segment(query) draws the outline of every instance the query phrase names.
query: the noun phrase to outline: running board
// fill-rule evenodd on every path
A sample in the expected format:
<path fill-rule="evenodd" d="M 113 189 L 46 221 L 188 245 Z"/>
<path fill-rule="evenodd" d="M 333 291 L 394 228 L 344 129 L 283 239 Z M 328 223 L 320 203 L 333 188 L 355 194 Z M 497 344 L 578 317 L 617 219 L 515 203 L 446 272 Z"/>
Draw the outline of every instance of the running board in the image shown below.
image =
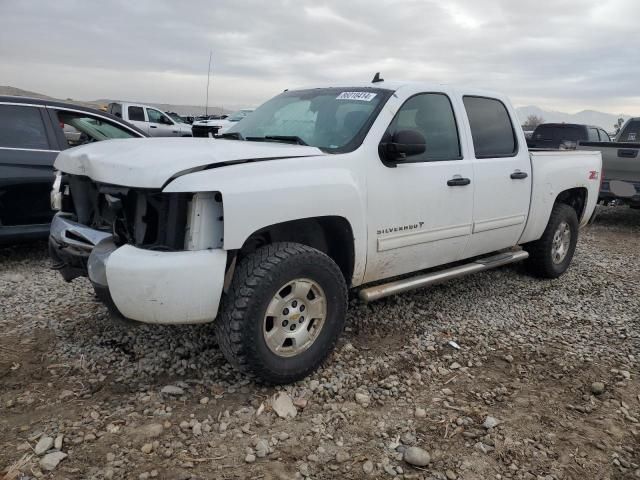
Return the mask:
<path fill-rule="evenodd" d="M 526 251 L 519 251 L 502 253 L 479 259 L 474 262 L 431 273 L 416 276 L 366 288 L 359 291 L 359 298 L 366 302 L 371 302 L 392 295 L 401 293 L 415 289 L 438 284 L 453 279 L 524 260 L 530 256 Z"/>

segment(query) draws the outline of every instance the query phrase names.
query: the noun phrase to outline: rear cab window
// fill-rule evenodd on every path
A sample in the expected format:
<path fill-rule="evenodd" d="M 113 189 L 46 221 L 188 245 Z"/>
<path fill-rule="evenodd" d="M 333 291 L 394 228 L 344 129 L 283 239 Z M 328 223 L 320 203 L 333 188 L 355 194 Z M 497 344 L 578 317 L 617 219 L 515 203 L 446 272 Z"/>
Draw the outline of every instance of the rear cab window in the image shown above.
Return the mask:
<path fill-rule="evenodd" d="M 475 96 L 464 96 L 463 101 L 469 121 L 476 158 L 494 158 L 515 156 L 518 150 L 518 146 L 514 128 L 505 105 L 499 99 Z"/>
<path fill-rule="evenodd" d="M 597 129 L 593 127 L 588 127 L 588 141 L 591 142 L 596 142 L 600 141 L 599 135 Z"/>
<path fill-rule="evenodd" d="M 31 106 L 7 105 L 0 105 L 0 147 L 21 149 L 48 150 L 50 146 L 47 136 L 44 122 L 39 108 Z"/>
<path fill-rule="evenodd" d="M 109 106 L 109 113 L 120 118 L 122 118 L 122 108 L 121 104 L 115 103 L 111 103 Z"/>
<path fill-rule="evenodd" d="M 602 129 L 598 129 L 600 140 L 600 142 L 610 142 L 611 140 L 608 134 Z"/>

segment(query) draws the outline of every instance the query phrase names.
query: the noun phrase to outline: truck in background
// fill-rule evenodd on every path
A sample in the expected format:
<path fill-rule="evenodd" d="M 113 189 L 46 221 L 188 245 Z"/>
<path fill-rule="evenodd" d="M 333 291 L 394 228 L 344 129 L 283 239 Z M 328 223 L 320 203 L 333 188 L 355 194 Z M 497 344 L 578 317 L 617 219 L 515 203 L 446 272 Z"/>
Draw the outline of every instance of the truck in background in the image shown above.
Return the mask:
<path fill-rule="evenodd" d="M 190 124 L 176 121 L 168 115 L 156 108 L 147 105 L 124 102 L 113 102 L 108 105 L 108 113 L 127 121 L 131 123 L 150 136 L 155 137 L 188 137 L 192 136 Z"/>
<path fill-rule="evenodd" d="M 607 203 L 613 202 L 628 205 L 633 208 L 640 208 L 640 117 L 628 119 L 618 133 L 614 142 L 579 142 L 577 150 L 600 151 L 602 155 L 603 169 L 603 177 L 598 200 Z"/>

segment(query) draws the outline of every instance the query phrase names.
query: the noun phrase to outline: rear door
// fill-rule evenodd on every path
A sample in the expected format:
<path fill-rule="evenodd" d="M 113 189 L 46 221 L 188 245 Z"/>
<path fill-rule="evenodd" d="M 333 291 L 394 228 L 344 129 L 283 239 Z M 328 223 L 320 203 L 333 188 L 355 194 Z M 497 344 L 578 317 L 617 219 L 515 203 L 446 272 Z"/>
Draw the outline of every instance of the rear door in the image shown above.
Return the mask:
<path fill-rule="evenodd" d="M 145 115 L 144 108 L 141 106 L 131 105 L 127 105 L 127 117 L 128 121 L 145 132 L 145 133 L 150 134 L 149 124 Z"/>
<path fill-rule="evenodd" d="M 50 208 L 49 194 L 53 180 L 53 163 L 59 151 L 57 142 L 43 107 L 35 105 L 0 103 L 0 237 L 3 227 L 48 224 L 53 214 Z"/>
<path fill-rule="evenodd" d="M 529 208 L 531 192 L 531 164 L 523 133 L 515 128 L 516 119 L 512 109 L 507 109 L 506 100 L 490 97 L 467 95 L 462 98 L 468 121 L 471 143 L 470 148 L 473 153 L 473 172 L 475 183 L 473 198 L 473 231 L 464 256 L 468 258 L 515 245 L 524 229 Z"/>

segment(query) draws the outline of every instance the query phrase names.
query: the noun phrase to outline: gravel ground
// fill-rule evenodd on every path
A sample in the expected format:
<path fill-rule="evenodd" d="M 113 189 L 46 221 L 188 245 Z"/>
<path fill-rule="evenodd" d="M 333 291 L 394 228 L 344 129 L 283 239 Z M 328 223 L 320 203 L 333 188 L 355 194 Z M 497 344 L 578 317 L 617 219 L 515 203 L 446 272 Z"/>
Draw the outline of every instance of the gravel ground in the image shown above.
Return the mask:
<path fill-rule="evenodd" d="M 280 389 L 257 385 L 232 370 L 219 353 L 210 326 L 186 327 L 150 326 L 114 320 L 94 298 L 86 280 L 65 283 L 49 268 L 44 242 L 0 249 L 0 447 L 0 474 L 11 480 L 18 478 L 247 479 L 333 478 L 466 479 L 605 479 L 640 478 L 640 298 L 640 211 L 616 207 L 601 209 L 596 224 L 583 232 L 571 270 L 558 280 L 543 281 L 527 276 L 520 264 L 366 305 L 353 299 L 343 340 L 324 368 L 305 380 Z"/>

